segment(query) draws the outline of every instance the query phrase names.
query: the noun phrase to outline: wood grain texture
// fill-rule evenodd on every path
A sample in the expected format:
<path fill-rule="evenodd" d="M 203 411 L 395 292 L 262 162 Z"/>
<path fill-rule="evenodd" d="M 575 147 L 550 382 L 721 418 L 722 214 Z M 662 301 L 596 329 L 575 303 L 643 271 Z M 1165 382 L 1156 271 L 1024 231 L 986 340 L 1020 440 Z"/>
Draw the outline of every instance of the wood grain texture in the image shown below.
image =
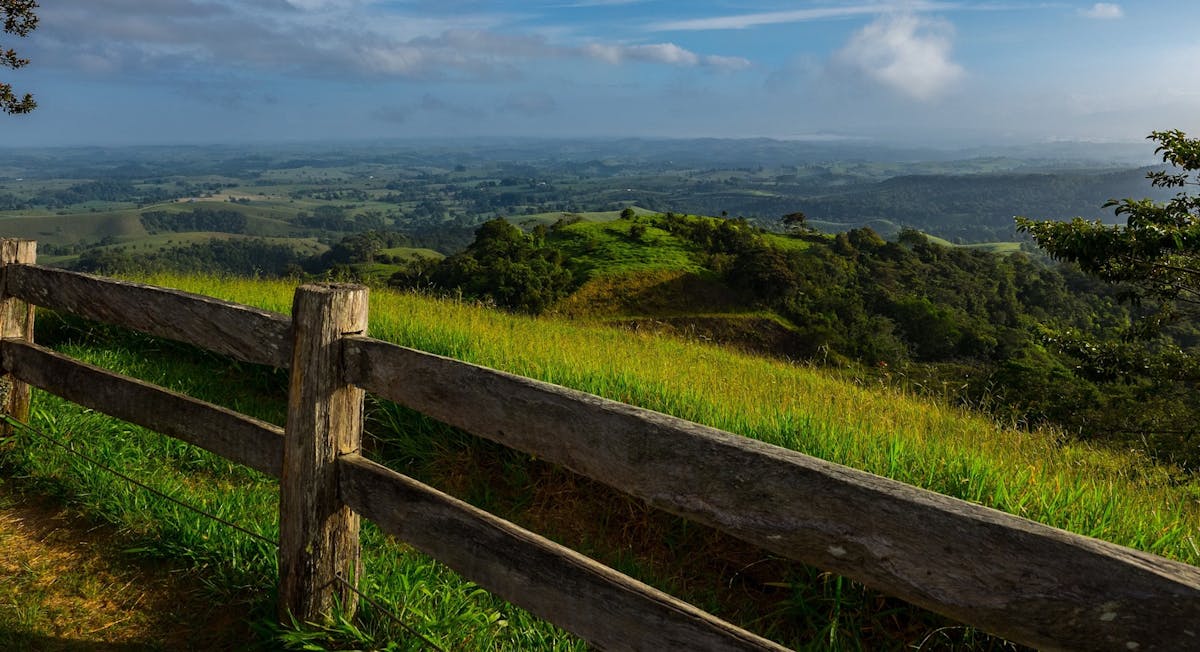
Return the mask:
<path fill-rule="evenodd" d="M 0 274 L 4 275 L 0 283 L 0 338 L 13 338 L 33 342 L 34 306 L 16 297 L 7 291 L 8 272 L 21 264 L 32 264 L 36 262 L 36 242 L 31 240 L 9 239 L 0 239 Z M 9 375 L 0 377 L 0 413 L 6 414 L 21 422 L 28 422 L 31 394 L 27 384 Z M 5 423 L 0 425 L 0 435 L 10 435 L 12 427 Z"/>
<path fill-rule="evenodd" d="M 781 646 L 736 627 L 682 601 L 617 572 L 582 555 L 355 454 L 339 458 L 341 499 L 388 532 L 430 555 L 499 596 L 583 638 L 602 650 L 784 650 Z"/>
<path fill-rule="evenodd" d="M 1200 568 L 1068 532 L 726 432 L 572 390 L 357 336 L 345 343 L 348 379 L 370 391 L 457 427 L 558 464 L 643 499 L 654 506 L 719 529 L 778 554 L 848 576 L 874 588 L 1015 641 L 1047 649 L 1131 650 L 1200 649 Z"/>
<path fill-rule="evenodd" d="M 280 585 L 279 618 L 285 625 L 292 616 L 304 622 L 323 622 L 329 620 L 336 599 L 347 615 L 352 615 L 358 596 L 336 581 L 338 575 L 348 580 L 360 576 L 359 543 L 359 517 L 338 499 L 337 455 L 359 452 L 364 408 L 364 392 L 343 380 L 342 336 L 367 332 L 368 291 L 364 286 L 340 284 L 304 285 L 296 290 L 293 308 L 293 358 L 291 368 L 280 503 Z"/>
<path fill-rule="evenodd" d="M 209 297 L 169 289 L 32 265 L 21 265 L 8 268 L 5 281 L 6 292 L 36 305 L 202 347 L 242 361 L 285 368 L 291 364 L 290 319 L 286 316 Z"/>
<path fill-rule="evenodd" d="M 0 345 L 0 358 L 5 369 L 29 384 L 78 404 L 198 446 L 230 460 L 275 477 L 279 477 L 283 456 L 283 431 L 278 427 L 175 392 L 78 361 L 39 346 L 15 340 L 4 340 Z"/>

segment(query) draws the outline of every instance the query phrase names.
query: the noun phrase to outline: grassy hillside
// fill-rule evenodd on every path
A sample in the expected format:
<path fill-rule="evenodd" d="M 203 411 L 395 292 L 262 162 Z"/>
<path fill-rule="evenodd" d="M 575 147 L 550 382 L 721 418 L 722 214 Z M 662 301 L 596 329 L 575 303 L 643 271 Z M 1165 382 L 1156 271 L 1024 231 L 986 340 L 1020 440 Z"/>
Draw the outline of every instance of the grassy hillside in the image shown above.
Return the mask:
<path fill-rule="evenodd" d="M 553 320 L 520 317 L 453 302 L 378 291 L 372 298 L 372 335 L 394 342 L 557 383 L 686 418 L 1085 534 L 1192 563 L 1200 563 L 1200 547 L 1193 525 L 1200 520 L 1200 483 L 1181 481 L 1135 457 L 1064 442 L 1051 431 L 1024 432 L 1000 427 L 987 419 L 889 390 L 859 386 L 819 370 L 741 354 L 716 347 Z M 255 282 L 165 275 L 149 281 L 285 312 L 291 301 L 291 285 L 281 282 Z"/>
<path fill-rule="evenodd" d="M 443 254 L 428 248 L 400 247 L 382 249 L 377 253 L 388 255 L 402 260 L 427 259 L 439 259 L 444 258 Z"/>
<path fill-rule="evenodd" d="M 595 222 L 582 221 L 565 227 L 555 232 L 552 239 L 556 247 L 562 250 L 572 268 L 585 279 L 594 278 L 603 275 L 666 269 L 698 272 L 703 268 L 697 259 L 700 249 L 655 226 L 647 226 L 643 235 L 637 238 L 629 234 L 635 222 L 625 221 Z"/>
<path fill-rule="evenodd" d="M 7 237 L 26 238 L 54 244 L 66 244 L 81 241 L 98 241 L 106 237 L 121 238 L 144 237 L 146 233 L 140 222 L 136 211 L 121 210 L 92 213 L 88 212 L 68 215 L 0 216 L 0 228 Z"/>
<path fill-rule="evenodd" d="M 377 338 L 541 379 L 680 416 L 1054 525 L 1195 564 L 1200 563 L 1195 524 L 1200 518 L 1200 483 L 1181 480 L 1137 457 L 1067 443 L 1049 431 L 1025 432 L 1003 428 L 985 419 L 882 387 L 865 387 L 829 373 L 687 341 L 551 319 L 515 316 L 461 303 L 376 290 L 372 295 L 371 334 Z M 703 529 L 650 513 L 636 501 L 623 501 L 596 485 L 494 445 L 467 438 L 387 404 L 372 404 L 367 434 L 373 456 L 398 469 L 582 549 L 587 553 L 787 644 L 803 649 L 897 648 L 917 643 L 949 623 L 830 576 L 771 559 Z M 204 570 L 219 603 L 244 602 L 248 612 L 268 621 L 274 574 L 274 550 L 136 491 L 41 442 L 23 436 L 5 455 L 6 474 L 37 490 L 59 495 L 124 531 L 139 554 L 184 560 Z M 167 491 L 272 538 L 276 532 L 275 482 L 176 441 L 136 429 L 45 395 L 37 396 L 34 424 Z M 402 616 L 418 631 L 456 649 L 579 649 L 578 642 L 493 598 L 428 559 L 366 528 L 366 582 L 371 594 L 403 607 Z M 43 315 L 40 337 L 75 356 L 280 423 L 285 374 L 261 372 L 144 338 L 111 338 L 101 345 L 81 343 L 80 337 L 94 333 Z M 288 283 L 167 275 L 142 280 L 286 312 L 294 289 Z M 279 632 L 269 640 L 303 642 L 407 640 L 399 649 L 418 649 L 421 643 L 366 607 L 358 622 L 324 633 Z M 954 629 L 955 644 L 965 648 L 996 645 L 969 629 Z"/>
<path fill-rule="evenodd" d="M 560 220 L 571 221 L 580 220 L 590 222 L 611 222 L 619 219 L 621 211 L 616 209 L 611 211 L 557 212 L 548 212 L 517 216 L 512 216 L 511 221 L 524 226 L 531 224 L 542 224 L 549 226 Z M 652 214 L 653 211 L 634 206 L 631 209 L 638 215 Z"/>

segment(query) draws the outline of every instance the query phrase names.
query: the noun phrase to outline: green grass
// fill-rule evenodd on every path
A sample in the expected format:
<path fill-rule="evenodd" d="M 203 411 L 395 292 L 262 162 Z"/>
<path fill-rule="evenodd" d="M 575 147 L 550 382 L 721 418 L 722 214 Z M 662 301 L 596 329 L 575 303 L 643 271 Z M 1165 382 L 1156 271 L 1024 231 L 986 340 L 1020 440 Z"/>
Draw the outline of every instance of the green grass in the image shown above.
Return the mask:
<path fill-rule="evenodd" d="M 988 242 L 986 243 L 979 243 L 960 245 L 966 248 L 978 249 L 992 253 L 1001 254 L 1009 254 L 1019 252 L 1021 248 L 1021 242 Z"/>
<path fill-rule="evenodd" d="M 768 232 L 761 235 L 767 244 L 775 248 L 786 251 L 801 251 L 810 247 L 811 243 L 802 239 L 781 234 L 771 233 Z"/>
<path fill-rule="evenodd" d="M 139 216 L 146 211 L 185 212 L 200 208 L 212 210 L 231 210 L 247 215 L 246 235 L 274 238 L 283 238 L 294 232 L 296 228 L 284 221 L 293 217 L 298 209 L 283 203 L 259 203 L 247 205 L 221 201 L 202 200 L 193 202 L 169 202 L 147 206 L 141 209 L 129 208 L 114 209 L 101 207 L 93 212 L 87 204 L 74 206 L 64 214 L 30 211 L 23 211 L 0 214 L 0 229 L 6 237 L 28 238 L 51 244 L 95 243 L 105 238 L 113 238 L 117 243 L 127 245 L 152 244 L 163 238 L 185 238 L 188 234 L 148 234 L 142 225 Z M 307 248 L 309 239 L 299 239 Z"/>
<path fill-rule="evenodd" d="M 393 247 L 395 248 L 382 249 L 378 253 L 410 260 L 422 258 L 441 259 L 446 255 L 431 249 L 425 248 L 403 247 Z"/>
<path fill-rule="evenodd" d="M 0 478 L 0 587 L 0 650 L 109 649 L 173 649 L 211 650 L 233 649 L 243 644 L 250 632 L 241 604 L 219 604 L 208 598 L 197 571 L 180 564 L 145 560 L 123 552 L 122 540 L 113 528 L 100 526 L 48 500 L 13 491 L 14 480 Z"/>
<path fill-rule="evenodd" d="M 635 223 L 628 221 L 608 222 L 580 222 L 565 227 L 553 234 L 555 245 L 561 248 L 570 265 L 585 279 L 606 275 L 665 269 L 682 271 L 699 272 L 703 269 L 697 259 L 698 248 L 657 227 L 648 226 L 640 240 L 630 237 L 630 227 Z"/>
<path fill-rule="evenodd" d="M 374 262 L 376 263 L 358 263 L 351 265 L 352 269 L 366 282 L 373 285 L 386 283 L 394 274 L 403 268 L 399 265 Z"/>
<path fill-rule="evenodd" d="M 523 226 L 529 224 L 542 224 L 549 226 L 562 219 L 570 221 L 575 218 L 579 218 L 586 222 L 612 222 L 620 219 L 621 210 L 611 211 L 571 212 L 556 211 L 526 215 L 515 215 L 508 218 L 510 222 Z M 654 212 L 635 206 L 631 206 L 636 215 L 645 215 L 654 214 Z"/>
<path fill-rule="evenodd" d="M 1193 525 L 1200 520 L 1200 483 L 1181 478 L 1138 457 L 1068 442 L 1051 431 L 1028 432 L 1002 427 L 981 416 L 881 387 L 862 387 L 813 368 L 745 355 L 715 347 L 573 323 L 516 316 L 449 301 L 376 290 L 372 298 L 372 335 L 386 340 L 552 382 L 679 416 L 1053 525 L 1194 564 L 1200 563 L 1200 545 Z M 284 282 L 259 282 L 159 275 L 149 281 L 285 312 L 291 301 L 292 287 Z"/>
<path fill-rule="evenodd" d="M 382 339 L 540 379 L 687 418 L 1077 532 L 1195 564 L 1200 563 L 1195 523 L 1200 522 L 1200 485 L 1135 457 L 1067 443 L 1052 432 L 1008 429 L 962 411 L 882 387 L 864 387 L 811 368 L 744 355 L 711 346 L 583 324 L 508 315 L 457 302 L 373 290 L 371 334 Z M 695 540 L 710 538 L 703 528 L 644 516 L 638 502 L 591 501 L 602 489 L 487 443 L 475 442 L 394 407 L 375 405 L 368 431 L 374 454 L 390 465 L 509 517 L 560 526 L 557 537 L 582 529 L 578 541 L 588 553 L 665 588 L 684 586 L 696 602 L 804 649 L 898 647 L 938 630 L 939 625 L 835 577 L 743 559 L 733 566 L 735 579 L 747 568 L 771 568 L 762 585 L 786 594 L 757 615 L 721 602 L 724 594 L 658 557 L 673 556 L 714 564 Z M 256 613 L 268 613 L 274 579 L 273 550 L 133 491 L 24 437 L 5 457 L 6 471 L 85 506 L 129 533 L 141 553 L 186 559 L 213 572 L 212 589 L 225 599 L 247 594 Z M 35 422 L 174 493 L 185 496 L 271 537 L 276 533 L 275 482 L 203 452 L 39 394 Z M 491 597 L 426 558 L 387 541 L 369 526 L 363 538 L 370 592 L 402 607 L 407 621 L 436 640 L 465 649 L 576 649 L 578 642 Z M 285 376 L 213 361 L 145 338 L 119 346 L 66 345 L 70 353 L 279 423 Z M 143 280 L 287 313 L 294 289 L 289 283 L 159 274 Z M 340 640 L 404 640 L 405 634 L 365 608 L 361 620 L 335 629 Z M 898 619 L 910 638 L 877 638 L 883 622 Z M 70 341 L 80 335 L 42 319 L 48 340 Z M 617 542 L 593 540 L 607 530 L 588 529 L 601 520 L 616 528 Z M 963 646 L 989 645 L 969 629 L 955 629 Z M 629 531 L 629 523 L 648 524 L 647 544 Z M 620 552 L 628 545 L 647 547 L 650 557 Z M 289 640 L 332 634 L 283 632 Z"/>
<path fill-rule="evenodd" d="M 69 244 L 81 241 L 97 241 L 105 237 L 144 237 L 146 233 L 135 210 L 119 210 L 105 212 L 58 215 L 47 215 L 26 217 L 5 215 L 0 217 L 0 229 L 6 237 L 31 239 L 54 244 Z"/>
<path fill-rule="evenodd" d="M 928 241 L 934 244 L 946 247 L 953 247 L 957 245 L 948 240 L 927 233 L 923 234 Z"/>
<path fill-rule="evenodd" d="M 423 649 L 424 644 L 367 604 L 356 621 L 323 628 L 279 629 L 267 625 L 273 617 L 276 556 L 275 547 L 151 495 L 21 430 L 6 446 L 3 466 L 6 474 L 22 478 L 22 489 L 58 496 L 83 512 L 112 524 L 127 541 L 125 553 L 201 569 L 214 604 L 238 604 L 266 630 L 257 647 L 276 650 L 280 645 L 395 645 L 394 650 Z M 187 444 L 121 422 L 39 392 L 35 400 L 32 426 L 163 492 L 271 539 L 278 538 L 278 482 Z M 399 611 L 405 623 L 447 649 L 583 649 L 577 640 L 494 597 L 429 558 L 387 538 L 369 524 L 363 530 L 364 590 Z M 213 356 L 138 336 L 111 336 L 101 328 L 99 345 L 72 342 L 90 333 L 69 322 L 52 324 L 47 338 L 60 340 L 59 350 L 77 358 L 223 404 L 268 421 L 283 423 L 285 374 L 218 362 Z"/>

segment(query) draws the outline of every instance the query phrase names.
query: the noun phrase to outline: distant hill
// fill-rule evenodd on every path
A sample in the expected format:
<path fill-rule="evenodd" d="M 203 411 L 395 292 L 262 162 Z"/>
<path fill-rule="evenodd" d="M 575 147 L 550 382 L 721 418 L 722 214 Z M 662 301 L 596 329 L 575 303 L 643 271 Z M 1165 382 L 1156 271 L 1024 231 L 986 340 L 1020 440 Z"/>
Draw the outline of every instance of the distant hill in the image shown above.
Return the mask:
<path fill-rule="evenodd" d="M 1149 187 L 1145 179 L 1147 169 L 1098 172 L 1093 171 L 1064 173 L 952 175 L 910 175 L 894 177 L 868 186 L 859 185 L 850 190 L 806 198 L 800 204 L 809 217 L 830 232 L 866 225 L 891 224 L 894 228 L 881 230 L 890 237 L 901 228 L 908 227 L 935 234 L 950 241 L 975 242 L 991 240 L 1012 240 L 1015 232 L 1013 217 L 1018 215 L 1044 219 L 1069 219 L 1078 216 L 1112 222 L 1114 218 L 1112 211 L 1101 207 L 1109 199 L 1130 197 L 1163 200 L 1172 193 Z"/>

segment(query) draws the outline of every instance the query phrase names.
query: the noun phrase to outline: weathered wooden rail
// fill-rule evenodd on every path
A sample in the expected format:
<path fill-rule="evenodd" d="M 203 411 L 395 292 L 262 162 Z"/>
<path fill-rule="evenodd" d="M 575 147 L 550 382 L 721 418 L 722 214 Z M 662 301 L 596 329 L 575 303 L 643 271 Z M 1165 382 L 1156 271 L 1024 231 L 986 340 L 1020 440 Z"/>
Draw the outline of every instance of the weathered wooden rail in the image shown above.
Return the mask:
<path fill-rule="evenodd" d="M 562 466 L 689 519 L 704 523 L 778 554 L 837 572 L 892 595 L 1021 643 L 1043 648 L 1141 650 L 1200 648 L 1200 568 L 1071 533 L 725 432 L 553 385 L 382 342 L 366 336 L 366 289 L 350 286 L 306 286 L 298 288 L 292 318 L 206 297 L 35 266 L 32 242 L 4 241 L 0 288 L 0 364 L 13 383 L 5 408 L 20 417 L 28 410 L 27 383 L 86 406 L 184 440 L 281 479 L 281 612 L 314 621 L 326 615 L 335 596 L 353 605 L 333 577 L 357 576 L 359 514 L 494 592 L 606 649 L 775 649 L 779 647 L 552 542 L 361 457 L 358 452 L 364 390 L 414 409 L 431 417 Z M 201 346 L 244 361 L 291 369 L 289 413 L 284 429 L 62 356 L 32 343 L 32 304 Z"/>

